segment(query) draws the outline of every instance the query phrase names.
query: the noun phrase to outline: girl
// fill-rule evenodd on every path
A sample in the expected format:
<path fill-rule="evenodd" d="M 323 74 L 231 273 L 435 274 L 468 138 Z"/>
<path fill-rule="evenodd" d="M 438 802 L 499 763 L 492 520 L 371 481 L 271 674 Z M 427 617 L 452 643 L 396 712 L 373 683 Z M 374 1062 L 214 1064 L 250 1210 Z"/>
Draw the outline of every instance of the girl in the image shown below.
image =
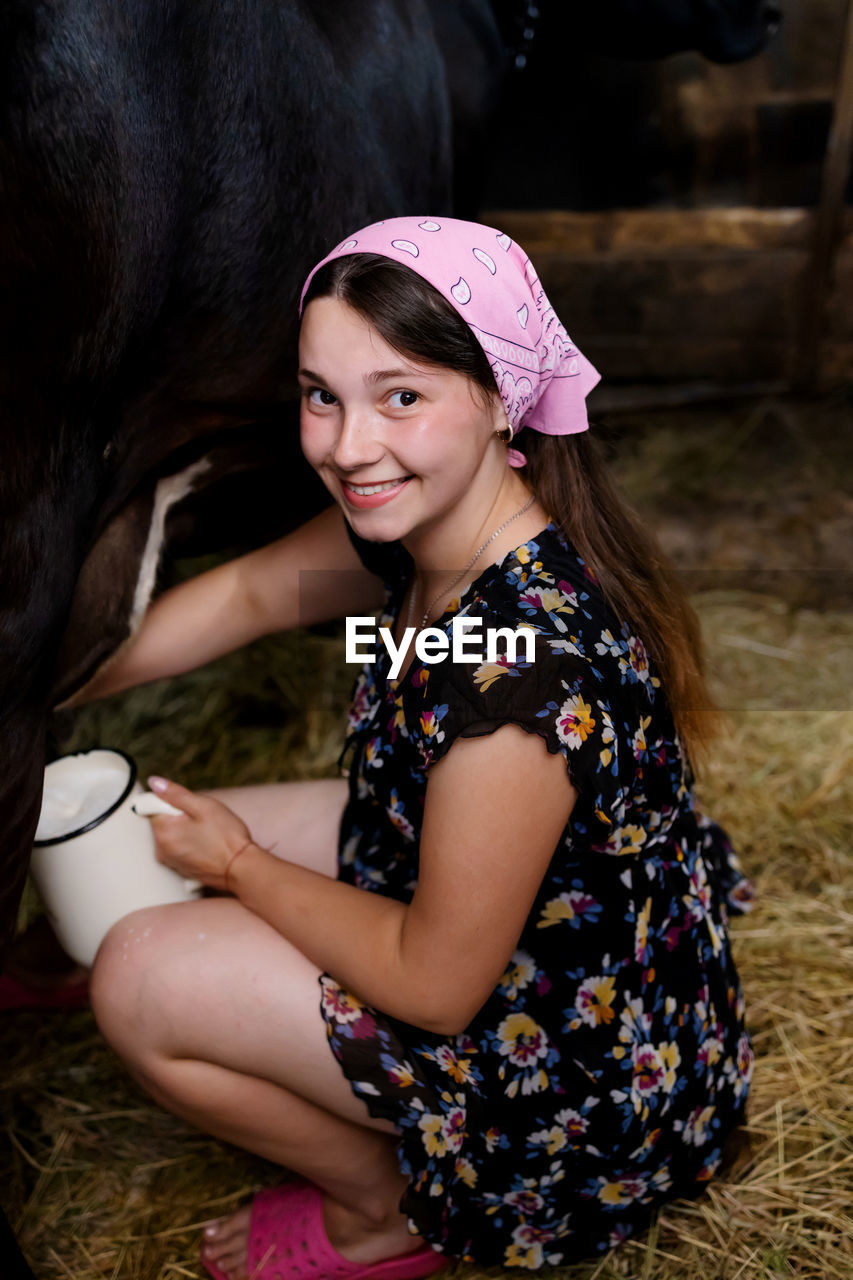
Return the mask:
<path fill-rule="evenodd" d="M 726 902 L 741 908 L 747 892 L 725 834 L 694 808 L 691 766 L 709 732 L 698 625 L 649 538 L 617 497 L 587 433 L 585 398 L 598 376 L 570 341 L 521 248 L 495 229 L 450 219 L 397 218 L 354 233 L 312 272 L 303 296 L 301 445 L 337 504 L 285 539 L 174 589 L 156 602 L 139 634 L 99 682 L 101 693 L 192 667 L 269 631 L 382 609 L 390 643 L 432 627 L 434 662 L 408 650 L 395 679 L 383 644 L 358 676 L 345 751 L 349 778 L 196 795 L 162 778 L 150 784 L 184 815 L 153 819 L 162 861 L 228 895 L 127 916 L 104 941 L 93 976 L 93 1004 L 104 1032 L 141 1083 L 165 1106 L 202 1128 L 280 1163 L 300 1177 L 206 1230 L 201 1259 L 213 1277 L 419 1278 L 457 1258 L 537 1270 L 603 1250 L 645 1226 L 661 1201 L 694 1192 L 718 1167 L 723 1140 L 742 1116 L 753 1062 L 726 927 Z M 527 629 L 532 642 L 470 659 L 441 651 L 441 639 L 461 618 L 488 631 Z M 523 429 L 526 459 L 510 442 Z"/>

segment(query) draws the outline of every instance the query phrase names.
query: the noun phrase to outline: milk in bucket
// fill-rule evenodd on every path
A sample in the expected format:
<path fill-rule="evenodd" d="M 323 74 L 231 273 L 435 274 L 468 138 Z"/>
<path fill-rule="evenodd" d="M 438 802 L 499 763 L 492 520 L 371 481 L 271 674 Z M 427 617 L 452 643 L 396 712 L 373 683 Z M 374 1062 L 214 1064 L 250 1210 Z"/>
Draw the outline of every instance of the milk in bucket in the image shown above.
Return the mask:
<path fill-rule="evenodd" d="M 69 956 L 89 968 L 104 936 L 115 922 L 136 909 L 194 898 L 200 886 L 156 862 L 154 837 L 147 817 L 155 813 L 178 813 L 172 806 L 143 790 L 136 777 L 136 766 L 129 756 L 115 749 L 99 748 L 59 758 L 46 767 L 43 801 L 32 858 L 32 872 L 57 935 Z"/>

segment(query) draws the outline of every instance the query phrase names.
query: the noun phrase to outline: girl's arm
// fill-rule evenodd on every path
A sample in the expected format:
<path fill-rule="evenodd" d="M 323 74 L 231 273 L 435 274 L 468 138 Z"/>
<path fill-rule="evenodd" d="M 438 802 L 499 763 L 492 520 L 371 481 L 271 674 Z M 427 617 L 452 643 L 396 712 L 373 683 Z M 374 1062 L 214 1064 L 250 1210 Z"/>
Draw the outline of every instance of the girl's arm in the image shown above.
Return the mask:
<path fill-rule="evenodd" d="M 240 900 L 361 1000 L 397 1018 L 433 1032 L 450 1035 L 463 1031 L 497 984 L 513 952 L 576 798 L 562 755 L 552 755 L 538 736 L 511 724 L 483 738 L 458 739 L 446 757 L 430 770 L 420 852 L 419 885 L 409 906 L 283 861 L 249 842 L 246 828 L 223 806 L 171 784 L 160 792 L 198 822 L 176 817 L 153 819 L 162 859 L 182 872 L 236 892 Z M 532 804 L 523 779 L 535 779 L 535 809 Z"/>
<path fill-rule="evenodd" d="M 75 705 L 195 668 L 267 634 L 329 620 L 355 613 L 368 613 L 382 602 L 382 588 L 379 579 L 365 570 L 347 534 L 340 508 L 334 505 L 282 539 L 182 583 L 159 597 L 148 611 L 139 630 L 67 705 Z"/>

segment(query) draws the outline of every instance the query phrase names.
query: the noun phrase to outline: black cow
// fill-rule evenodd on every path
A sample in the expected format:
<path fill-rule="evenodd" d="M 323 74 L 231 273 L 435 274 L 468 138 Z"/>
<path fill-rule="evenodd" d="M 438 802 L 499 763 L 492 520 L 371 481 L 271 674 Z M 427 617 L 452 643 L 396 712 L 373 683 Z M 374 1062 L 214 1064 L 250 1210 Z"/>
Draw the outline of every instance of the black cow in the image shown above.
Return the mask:
<path fill-rule="evenodd" d="M 683 50 L 696 50 L 713 62 L 728 63 L 749 58 L 762 49 L 779 24 L 781 17 L 779 6 L 771 0 L 602 0 L 568 4 L 563 9 L 563 20 L 573 25 L 576 38 L 585 49 L 610 56 L 640 59 L 658 59 Z"/>
<path fill-rule="evenodd" d="M 448 211 L 451 201 L 451 112 L 446 70 L 426 0 L 160 0 L 8 0 L 0 13 L 3 100 L 0 110 L 0 305 L 3 321 L 0 367 L 0 605 L 0 827 L 3 831 L 0 932 L 9 937 L 38 807 L 45 717 L 50 705 L 70 694 L 122 641 L 150 595 L 166 510 L 186 492 L 249 465 L 274 481 L 255 507 L 275 512 L 261 533 L 279 532 L 315 511 L 321 499 L 300 465 L 293 427 L 296 297 L 307 268 L 352 226 L 414 209 Z M 442 23 L 494 55 L 480 81 L 485 103 L 502 73 L 501 46 L 487 0 L 468 0 L 441 13 Z M 476 90 L 468 83 L 466 111 L 478 111 Z M 227 541 L 234 533 L 220 517 L 217 535 Z"/>

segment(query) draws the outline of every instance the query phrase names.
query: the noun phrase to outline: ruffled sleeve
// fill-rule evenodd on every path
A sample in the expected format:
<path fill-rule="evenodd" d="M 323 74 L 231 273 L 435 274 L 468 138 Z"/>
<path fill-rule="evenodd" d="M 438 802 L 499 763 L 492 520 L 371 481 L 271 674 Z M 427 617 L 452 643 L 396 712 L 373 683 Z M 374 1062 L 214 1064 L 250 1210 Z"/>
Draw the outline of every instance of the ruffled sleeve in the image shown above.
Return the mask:
<path fill-rule="evenodd" d="M 720 825 L 697 810 L 696 816 L 702 840 L 702 852 L 709 880 L 720 905 L 728 915 L 739 915 L 748 913 L 753 909 L 755 898 L 755 887 L 745 874 L 728 835 Z"/>
<path fill-rule="evenodd" d="M 519 643 L 514 662 L 510 656 L 499 656 L 495 662 L 460 663 L 448 656 L 444 661 L 419 669 L 406 692 L 407 723 L 412 725 L 426 769 L 444 757 L 458 737 L 483 736 L 510 722 L 542 737 L 550 753 L 562 753 L 572 784 L 579 793 L 589 799 L 605 825 L 618 824 L 624 813 L 625 796 L 634 775 L 633 733 L 631 710 L 613 704 L 599 672 L 569 641 L 533 633 L 535 644 L 529 661 L 525 659 L 524 645 Z"/>

